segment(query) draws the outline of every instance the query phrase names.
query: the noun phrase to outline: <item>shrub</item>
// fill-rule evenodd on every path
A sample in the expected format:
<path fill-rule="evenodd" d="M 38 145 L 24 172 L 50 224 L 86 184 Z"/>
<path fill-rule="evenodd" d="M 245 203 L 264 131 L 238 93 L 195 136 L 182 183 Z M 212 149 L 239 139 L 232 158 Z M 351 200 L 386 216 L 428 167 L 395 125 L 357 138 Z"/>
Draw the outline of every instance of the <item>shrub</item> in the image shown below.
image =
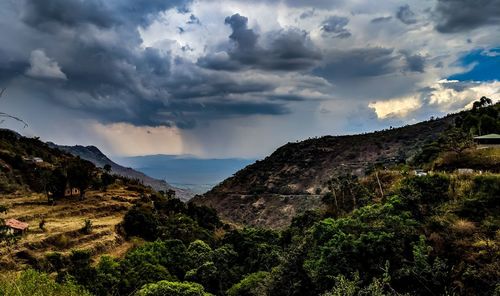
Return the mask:
<path fill-rule="evenodd" d="M 212 294 L 205 292 L 203 286 L 195 283 L 183 282 L 179 282 L 159 281 L 159 282 L 143 286 L 136 294 L 136 296 L 161 296 L 165 295 L 174 296 L 211 296 Z"/>
<path fill-rule="evenodd" d="M 84 234 L 90 234 L 92 232 L 93 228 L 93 224 L 91 220 L 89 219 L 85 219 L 84 222 L 84 224 L 81 230 Z"/>
<path fill-rule="evenodd" d="M 135 206 L 126 213 L 123 224 L 124 229 L 129 236 L 138 236 L 143 238 L 147 240 L 153 240 L 157 238 L 157 228 L 159 223 L 157 219 L 152 212 L 150 208 L 138 206 Z"/>
<path fill-rule="evenodd" d="M 408 244 L 416 239 L 416 229 L 417 223 L 411 217 L 410 213 L 398 210 L 400 202 L 399 198 L 394 197 L 384 204 L 376 204 L 364 207 L 354 211 L 351 215 L 344 218 L 335 219 L 326 219 L 318 223 L 313 227 L 309 244 L 308 259 L 304 262 L 304 267 L 315 284 L 323 291 L 333 286 L 332 278 L 339 274 L 348 274 L 358 271 L 362 272 L 365 277 L 369 275 L 378 276 L 388 259 L 393 266 L 399 267 L 404 260 Z"/>
<path fill-rule="evenodd" d="M 227 292 L 227 296 L 257 296 L 264 295 L 264 291 L 266 283 L 265 282 L 266 278 L 270 273 L 261 271 L 251 274 L 247 276 L 238 283 L 232 286 Z"/>
<path fill-rule="evenodd" d="M 450 186 L 450 179 L 448 175 L 440 174 L 434 174 L 436 175 L 416 176 L 406 178 L 402 181 L 399 193 L 403 201 L 403 205 L 406 209 L 411 210 L 415 217 L 422 219 L 426 216 L 431 215 L 435 208 L 434 206 L 438 204 L 450 200 L 448 190 Z"/>
<path fill-rule="evenodd" d="M 33 270 L 29 270 L 22 272 L 19 276 L 9 275 L 4 275 L 0 276 L 0 295 L 5 296 L 23 296 L 27 295 L 38 296 L 92 296 L 87 291 L 71 282 L 59 283 L 56 282 L 46 274 L 37 272 Z"/>
<path fill-rule="evenodd" d="M 67 235 L 63 234 L 61 234 L 54 238 L 52 242 L 53 245 L 60 249 L 64 249 L 68 247 L 70 243 L 70 240 Z"/>

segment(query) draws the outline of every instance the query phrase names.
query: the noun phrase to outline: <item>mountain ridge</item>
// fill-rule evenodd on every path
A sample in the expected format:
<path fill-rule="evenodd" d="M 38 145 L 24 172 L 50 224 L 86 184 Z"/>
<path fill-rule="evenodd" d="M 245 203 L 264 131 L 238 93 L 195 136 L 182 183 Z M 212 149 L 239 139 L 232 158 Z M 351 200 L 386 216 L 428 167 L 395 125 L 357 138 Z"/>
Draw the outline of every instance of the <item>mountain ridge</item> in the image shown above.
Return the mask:
<path fill-rule="evenodd" d="M 326 136 L 283 145 L 267 157 L 248 166 L 222 182 L 204 195 L 194 197 L 193 203 L 214 208 L 222 218 L 232 223 L 275 228 L 281 228 L 287 226 L 295 216 L 309 210 L 317 209 L 320 205 L 321 194 L 327 191 L 327 182 L 332 176 L 345 173 L 361 176 L 368 170 L 378 167 L 389 167 L 405 163 L 413 159 L 425 144 L 436 140 L 440 134 L 453 125 L 457 114 L 452 114 L 442 118 L 429 120 L 411 125 L 356 135 Z"/>
<path fill-rule="evenodd" d="M 175 187 L 163 180 L 156 179 L 134 169 L 127 167 L 125 167 L 113 161 L 95 146 L 91 145 L 87 146 L 77 145 L 72 146 L 58 145 L 51 142 L 46 143 L 51 147 L 56 148 L 89 161 L 95 165 L 102 168 L 106 165 L 110 165 L 112 170 L 110 171 L 114 174 L 133 179 L 137 179 L 143 182 L 145 185 L 150 186 L 157 191 L 164 190 L 162 191 L 173 190 L 176 192 L 176 196 L 183 201 L 187 201 L 193 197 L 194 193 L 189 190 Z"/>

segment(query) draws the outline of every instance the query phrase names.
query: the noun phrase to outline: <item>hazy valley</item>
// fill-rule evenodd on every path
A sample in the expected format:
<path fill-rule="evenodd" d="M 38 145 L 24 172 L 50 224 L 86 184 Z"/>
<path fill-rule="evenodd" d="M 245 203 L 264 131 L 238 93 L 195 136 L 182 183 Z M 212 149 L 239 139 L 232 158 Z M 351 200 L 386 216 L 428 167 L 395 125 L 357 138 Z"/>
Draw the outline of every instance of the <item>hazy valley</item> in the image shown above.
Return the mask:
<path fill-rule="evenodd" d="M 500 296 L 500 0 L 433 0 L 375 1 L 311 0 L 2 0 L 0 8 L 0 296 Z"/>
<path fill-rule="evenodd" d="M 0 130 L 0 157 L 1 221 L 0 268 L 8 272 L 0 280 L 0 291 L 10 292 L 18 284 L 28 293 L 37 285 L 52 292 L 55 286 L 65 295 L 73 293 L 95 295 L 162 295 L 190 291 L 198 295 L 342 295 L 351 288 L 361 295 L 401 295 L 400 291 L 418 295 L 450 291 L 462 295 L 488 295 L 498 287 L 498 242 L 500 182 L 500 152 L 494 132 L 500 127 L 500 106 L 485 99 L 472 110 L 408 126 L 359 135 L 317 138 L 284 145 L 269 156 L 245 167 L 206 193 L 186 203 L 179 199 L 184 192 L 168 184 L 112 162 L 95 147 L 59 146 L 5 130 Z M 174 175 L 194 171 L 205 177 L 214 172 L 224 175 L 250 161 L 241 159 L 219 160 L 180 159 L 169 156 L 151 156 L 119 160 L 127 165 L 140 167 L 152 176 L 164 166 Z M 480 131 L 485 135 L 473 141 L 469 133 Z M 26 270 L 18 280 L 12 272 Z M 416 278 L 426 286 L 413 284 Z"/>

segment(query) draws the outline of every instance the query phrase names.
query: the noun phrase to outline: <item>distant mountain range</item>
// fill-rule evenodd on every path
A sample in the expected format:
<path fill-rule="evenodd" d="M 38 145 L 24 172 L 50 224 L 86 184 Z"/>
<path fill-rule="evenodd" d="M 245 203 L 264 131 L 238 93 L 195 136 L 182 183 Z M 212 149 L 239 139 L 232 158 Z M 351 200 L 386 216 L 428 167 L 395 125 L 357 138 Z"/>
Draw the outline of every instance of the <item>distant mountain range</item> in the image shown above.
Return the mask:
<path fill-rule="evenodd" d="M 83 146 L 79 145 L 73 146 L 65 146 L 59 145 L 49 142 L 48 145 L 53 148 L 57 148 L 73 155 L 89 161 L 95 165 L 102 168 L 108 163 L 112 168 L 111 172 L 117 175 L 123 176 L 128 178 L 141 180 L 146 185 L 150 186 L 156 190 L 168 190 L 172 189 L 176 192 L 176 196 L 183 201 L 187 201 L 195 195 L 191 190 L 180 188 L 173 186 L 161 179 L 156 179 L 134 169 L 120 165 L 110 159 L 95 146 Z"/>
<path fill-rule="evenodd" d="M 128 166 L 140 171 L 152 177 L 159 179 L 168 180 L 170 184 L 176 187 L 188 189 L 199 195 L 206 192 L 239 170 L 254 162 L 256 159 L 229 158 L 221 159 L 204 159 L 189 155 L 149 155 L 147 156 L 141 156 L 116 158 L 117 161 L 126 166 Z"/>

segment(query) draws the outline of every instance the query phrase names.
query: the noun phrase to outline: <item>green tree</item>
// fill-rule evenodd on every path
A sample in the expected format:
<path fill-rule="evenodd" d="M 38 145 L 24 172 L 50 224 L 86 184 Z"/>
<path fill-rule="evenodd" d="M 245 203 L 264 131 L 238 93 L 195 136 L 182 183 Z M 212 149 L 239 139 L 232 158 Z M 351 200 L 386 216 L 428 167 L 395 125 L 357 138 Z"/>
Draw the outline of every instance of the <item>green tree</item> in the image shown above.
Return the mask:
<path fill-rule="evenodd" d="M 105 172 L 109 174 L 111 172 L 112 168 L 110 164 L 105 164 L 103 168 Z"/>
<path fill-rule="evenodd" d="M 266 279 L 270 273 L 261 271 L 254 273 L 250 274 L 244 278 L 238 283 L 232 286 L 227 292 L 227 296 L 258 296 L 266 294 Z"/>
<path fill-rule="evenodd" d="M 82 288 L 72 282 L 58 283 L 56 282 L 46 274 L 31 270 L 27 270 L 18 275 L 3 273 L 0 277 L 0 295 L 5 296 L 24 296 L 28 295 L 35 296 L 91 296 L 91 294 Z"/>
<path fill-rule="evenodd" d="M 133 291 L 149 283 L 154 283 L 161 280 L 176 281 L 177 279 L 171 275 L 167 268 L 160 263 L 161 257 L 160 258 L 161 253 L 156 249 L 157 245 L 147 245 L 149 246 L 139 248 L 132 251 L 127 254 L 124 260 L 120 263 L 121 275 L 120 290 L 121 294 L 128 295 Z"/>
<path fill-rule="evenodd" d="M 151 209 L 145 206 L 136 205 L 126 213 L 123 222 L 123 226 L 126 233 L 130 236 L 138 236 L 150 241 L 155 240 L 158 236 L 158 229 L 159 222 L 157 218 L 151 210 Z"/>
<path fill-rule="evenodd" d="M 337 216 L 347 213 L 361 206 L 365 205 L 370 198 L 370 194 L 366 188 L 359 182 L 358 177 L 354 175 L 347 174 L 345 175 L 340 175 L 332 177 L 328 182 L 328 188 L 331 192 L 326 193 L 322 198 L 323 203 L 327 206 L 327 214 Z"/>
<path fill-rule="evenodd" d="M 400 266 L 405 259 L 404 255 L 408 244 L 416 239 L 416 228 L 417 222 L 413 220 L 410 213 L 401 210 L 401 200 L 393 196 L 389 201 L 383 204 L 369 205 L 356 210 L 349 216 L 337 219 L 326 219 L 315 225 L 312 230 L 310 239 L 307 243 L 308 247 L 308 258 L 304 263 L 304 267 L 315 285 L 321 292 L 333 286 L 332 278 L 340 274 L 349 274 L 359 271 L 366 277 L 379 275 L 388 259 L 392 266 Z"/>
<path fill-rule="evenodd" d="M 54 171 L 48 171 L 43 175 L 45 186 L 45 191 L 49 202 L 53 202 L 59 198 L 65 197 L 64 195 L 67 183 L 67 178 L 63 170 L 57 167 Z"/>
<path fill-rule="evenodd" d="M 451 151 L 457 154 L 457 158 L 466 150 L 474 147 L 474 143 L 472 138 L 470 134 L 465 132 L 460 129 L 456 128 L 451 128 L 442 134 L 439 141 L 441 148 L 446 151 Z"/>
<path fill-rule="evenodd" d="M 211 248 L 208 244 L 201 240 L 196 240 L 189 244 L 189 246 L 187 250 L 187 254 L 190 261 L 190 265 L 194 267 L 197 267 L 204 263 L 212 261 L 212 258 L 213 252 Z"/>
<path fill-rule="evenodd" d="M 92 182 L 94 167 L 92 163 L 76 158 L 78 159 L 72 159 L 66 167 L 67 173 L 68 182 L 71 187 L 79 188 L 80 192 L 80 197 L 82 200 L 85 196 L 85 192 Z"/>
<path fill-rule="evenodd" d="M 120 264 L 116 260 L 111 257 L 107 256 L 102 256 L 96 268 L 96 280 L 93 284 L 90 290 L 94 294 L 98 296 L 114 295 L 118 294 L 121 276 L 120 269 Z"/>
<path fill-rule="evenodd" d="M 253 273 L 259 271 L 266 271 L 279 264 L 280 257 L 282 253 L 281 240 L 278 232 L 266 229 L 252 228 L 248 227 L 241 230 L 235 230 L 228 233 L 223 239 L 223 243 L 232 245 L 238 254 L 238 261 L 242 265 L 244 274 Z"/>
<path fill-rule="evenodd" d="M 103 191 L 106 191 L 109 185 L 113 184 L 115 181 L 115 177 L 107 172 L 105 172 L 101 174 L 101 184 L 100 184 Z"/>
<path fill-rule="evenodd" d="M 212 294 L 205 292 L 204 288 L 200 285 L 195 283 L 184 282 L 180 282 L 158 281 L 160 282 L 144 285 L 136 294 L 136 296 L 166 296 L 164 295 L 173 296 L 211 296 Z"/>
<path fill-rule="evenodd" d="M 487 106 L 492 105 L 492 101 L 491 99 L 484 96 L 477 101 L 473 102 L 473 106 L 472 110 L 475 111 L 480 108 L 486 107 Z"/>

